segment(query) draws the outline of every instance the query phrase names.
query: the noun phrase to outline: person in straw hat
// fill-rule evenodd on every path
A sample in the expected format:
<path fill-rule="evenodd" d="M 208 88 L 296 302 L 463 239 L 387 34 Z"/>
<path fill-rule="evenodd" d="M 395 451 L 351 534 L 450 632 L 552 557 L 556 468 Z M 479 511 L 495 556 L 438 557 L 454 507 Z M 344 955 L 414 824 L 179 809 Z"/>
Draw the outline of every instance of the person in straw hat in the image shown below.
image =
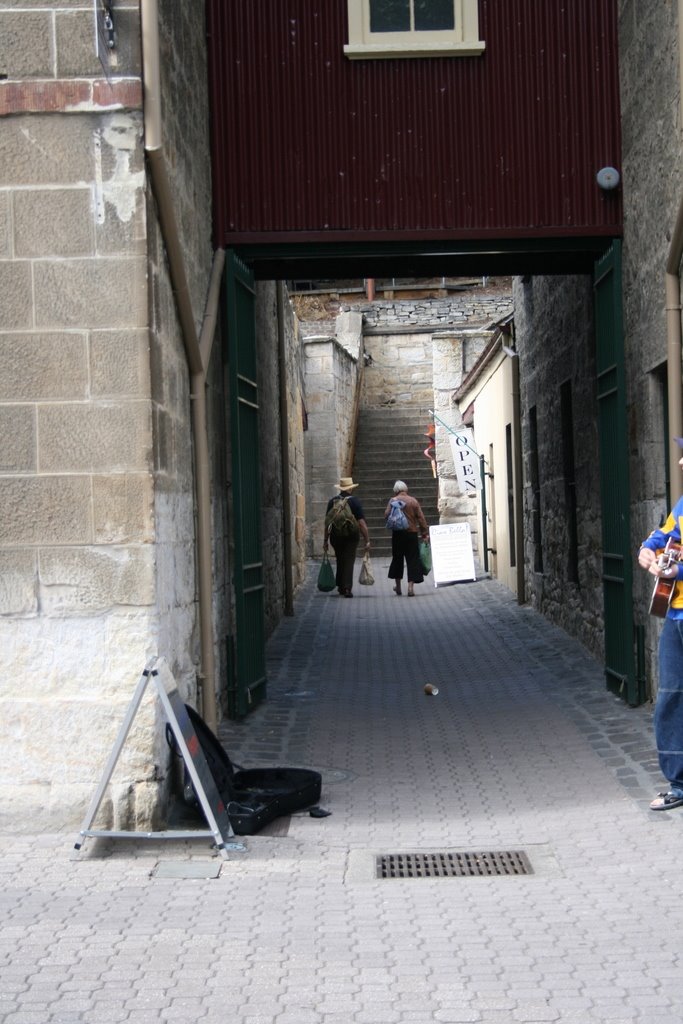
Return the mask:
<path fill-rule="evenodd" d="M 353 579 L 355 558 L 360 536 L 364 538 L 366 552 L 370 547 L 369 535 L 361 502 L 351 494 L 359 485 L 353 481 L 353 477 L 341 477 L 338 486 L 338 494 L 331 498 L 327 506 L 323 547 L 326 552 L 330 541 L 334 550 L 336 561 L 336 584 L 339 595 L 348 598 L 352 598 Z"/>

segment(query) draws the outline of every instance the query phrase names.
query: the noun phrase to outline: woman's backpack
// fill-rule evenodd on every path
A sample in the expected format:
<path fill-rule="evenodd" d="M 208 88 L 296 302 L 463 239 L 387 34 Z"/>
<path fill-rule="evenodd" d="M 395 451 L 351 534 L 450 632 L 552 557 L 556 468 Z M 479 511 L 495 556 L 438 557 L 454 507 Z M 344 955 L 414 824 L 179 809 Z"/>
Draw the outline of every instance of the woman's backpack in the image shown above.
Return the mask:
<path fill-rule="evenodd" d="M 403 510 L 405 506 L 405 502 L 397 498 L 390 500 L 390 510 L 385 523 L 387 529 L 394 530 L 407 530 L 409 526 L 408 520 Z"/>

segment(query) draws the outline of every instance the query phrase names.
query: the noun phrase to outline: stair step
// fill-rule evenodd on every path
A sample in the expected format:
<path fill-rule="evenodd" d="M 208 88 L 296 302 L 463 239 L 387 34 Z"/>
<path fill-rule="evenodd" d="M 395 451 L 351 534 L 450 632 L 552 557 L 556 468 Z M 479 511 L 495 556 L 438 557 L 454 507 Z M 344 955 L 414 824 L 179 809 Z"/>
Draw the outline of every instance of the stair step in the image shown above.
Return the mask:
<path fill-rule="evenodd" d="M 391 555 L 391 534 L 384 525 L 384 510 L 393 493 L 393 485 L 397 479 L 405 480 L 409 488 L 409 493 L 419 501 L 428 524 L 435 525 L 439 523 L 438 500 L 438 481 L 434 478 L 430 461 L 422 454 L 429 443 L 425 431 L 432 419 L 427 409 L 403 406 L 399 409 L 364 409 L 360 411 L 353 468 L 354 479 L 362 484 L 357 495 L 362 504 L 372 543 L 374 557 L 386 559 Z"/>

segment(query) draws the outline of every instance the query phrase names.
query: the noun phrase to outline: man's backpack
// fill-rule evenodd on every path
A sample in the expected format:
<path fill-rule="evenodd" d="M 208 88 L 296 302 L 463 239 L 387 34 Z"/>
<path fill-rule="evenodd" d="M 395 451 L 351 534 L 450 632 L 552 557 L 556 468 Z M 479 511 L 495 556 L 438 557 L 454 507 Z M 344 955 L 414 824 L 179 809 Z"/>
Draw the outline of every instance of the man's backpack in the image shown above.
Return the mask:
<path fill-rule="evenodd" d="M 358 522 L 349 505 L 348 498 L 335 498 L 333 505 L 327 513 L 325 519 L 325 525 L 326 533 L 331 535 L 333 539 L 357 539 L 360 535 Z"/>
<path fill-rule="evenodd" d="M 409 525 L 408 520 L 403 510 L 405 506 L 405 502 L 397 498 L 390 500 L 390 510 L 385 523 L 387 529 L 394 530 L 407 530 Z"/>

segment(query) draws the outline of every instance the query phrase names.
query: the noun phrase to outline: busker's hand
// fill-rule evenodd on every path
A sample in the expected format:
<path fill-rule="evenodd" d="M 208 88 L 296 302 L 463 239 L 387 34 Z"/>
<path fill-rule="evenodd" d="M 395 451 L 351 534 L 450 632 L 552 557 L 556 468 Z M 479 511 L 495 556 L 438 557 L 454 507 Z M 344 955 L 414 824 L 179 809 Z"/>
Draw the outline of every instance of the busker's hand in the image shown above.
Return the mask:
<path fill-rule="evenodd" d="M 673 562 L 668 568 L 662 569 L 655 560 L 648 568 L 649 573 L 656 577 L 662 577 L 666 578 L 677 577 L 678 573 L 678 566 Z"/>
<path fill-rule="evenodd" d="M 652 564 L 656 562 L 656 553 L 650 548 L 646 547 L 642 547 L 638 554 L 638 562 L 641 567 L 649 570 Z"/>

